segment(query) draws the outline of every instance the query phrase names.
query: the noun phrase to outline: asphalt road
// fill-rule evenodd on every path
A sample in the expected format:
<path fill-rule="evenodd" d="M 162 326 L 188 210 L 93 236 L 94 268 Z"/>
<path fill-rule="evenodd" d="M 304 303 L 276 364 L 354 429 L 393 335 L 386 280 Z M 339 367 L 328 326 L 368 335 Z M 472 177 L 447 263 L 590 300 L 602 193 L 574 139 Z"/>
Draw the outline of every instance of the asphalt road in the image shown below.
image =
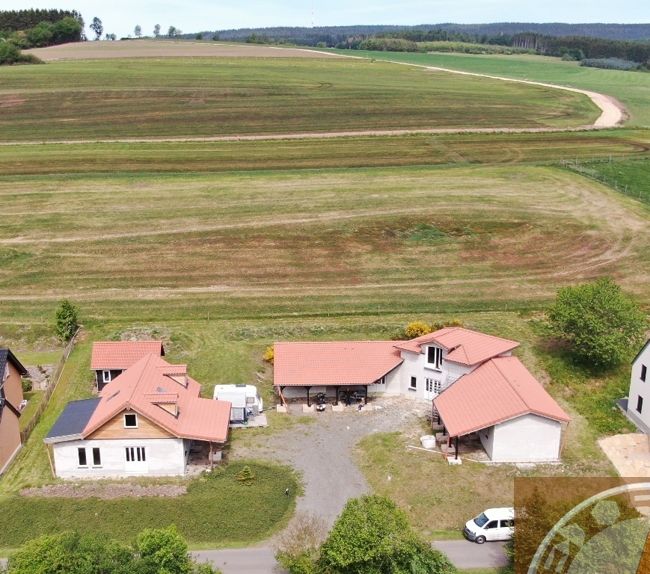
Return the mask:
<path fill-rule="evenodd" d="M 280 574 L 284 572 L 275 562 L 273 549 L 269 547 L 260 547 L 258 548 L 250 548 L 200 551 L 191 553 L 200 562 L 208 562 L 222 570 L 223 574 Z M 490 542 L 480 545 L 464 540 L 449 540 L 433 542 L 434 547 L 447 555 L 453 564 L 460 569 L 485 568 L 497 568 L 507 565 L 507 560 L 504 550 L 504 542 Z"/>

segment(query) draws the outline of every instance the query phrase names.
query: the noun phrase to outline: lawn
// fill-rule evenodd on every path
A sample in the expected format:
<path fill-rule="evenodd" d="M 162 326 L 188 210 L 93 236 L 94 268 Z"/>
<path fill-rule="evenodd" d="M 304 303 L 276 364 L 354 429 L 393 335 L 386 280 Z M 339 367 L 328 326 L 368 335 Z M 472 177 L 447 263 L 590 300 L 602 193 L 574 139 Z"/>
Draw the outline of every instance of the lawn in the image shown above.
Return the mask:
<path fill-rule="evenodd" d="M 231 171 L 375 167 L 421 165 L 451 165 L 553 163 L 561 160 L 586 161 L 599 158 L 647 156 L 650 149 L 650 130 L 617 129 L 597 132 L 574 132 L 538 134 L 438 134 L 399 136 L 374 136 L 274 141 L 108 143 L 88 145 L 81 144 L 61 146 L 56 144 L 0 146 L 0 174 L 11 175 L 120 173 L 225 172 Z"/>
<path fill-rule="evenodd" d="M 0 104 L 7 112 L 0 117 L 0 141 L 45 141 L 136 137 L 199 136 L 393 129 L 504 127 L 568 127 L 589 124 L 598 117 L 598 109 L 585 96 L 541 87 L 528 86 L 442 73 L 433 74 L 414 68 L 364 60 L 325 58 L 287 59 L 223 58 L 60 61 L 41 66 L 19 66 L 3 68 Z"/>
<path fill-rule="evenodd" d="M 292 512 L 299 487 L 297 478 L 291 470 L 285 467 L 248 461 L 238 461 L 188 482 L 188 493 L 177 497 L 143 497 L 108 500 L 87 499 L 22 497 L 14 494 L 0 498 L 0 528 L 3 532 L 2 543 L 4 550 L 18 547 L 26 541 L 37 536 L 74 529 L 105 536 L 130 543 L 143 528 L 160 528 L 174 523 L 192 547 L 217 547 L 249 544 L 268 537 L 286 523 Z M 243 484 L 236 476 L 248 464 L 255 477 L 250 484 Z M 290 496 L 285 495 L 285 488 L 290 488 Z"/>
<path fill-rule="evenodd" d="M 426 54 L 389 52 L 372 52 L 340 50 L 339 53 L 376 59 L 440 67 L 471 72 L 551 83 L 595 91 L 615 97 L 625 105 L 631 116 L 629 124 L 636 126 L 650 126 L 650 74 L 641 72 L 628 72 L 582 67 L 576 62 L 565 62 L 558 58 L 530 55 L 477 55 L 432 53 Z"/>

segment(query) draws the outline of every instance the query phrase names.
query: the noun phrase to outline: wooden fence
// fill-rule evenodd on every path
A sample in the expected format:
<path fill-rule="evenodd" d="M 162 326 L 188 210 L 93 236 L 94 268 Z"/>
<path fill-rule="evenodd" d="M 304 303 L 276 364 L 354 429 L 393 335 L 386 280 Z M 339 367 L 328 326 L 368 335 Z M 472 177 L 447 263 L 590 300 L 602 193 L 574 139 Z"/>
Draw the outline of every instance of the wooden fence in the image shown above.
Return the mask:
<path fill-rule="evenodd" d="M 78 329 L 66 346 L 62 355 L 53 372 L 48 386 L 44 393 L 41 403 L 28 424 L 21 432 L 21 443 L 25 444 L 41 417 L 48 405 L 49 401 L 61 378 L 66 362 L 76 343 L 76 341 L 81 329 Z"/>

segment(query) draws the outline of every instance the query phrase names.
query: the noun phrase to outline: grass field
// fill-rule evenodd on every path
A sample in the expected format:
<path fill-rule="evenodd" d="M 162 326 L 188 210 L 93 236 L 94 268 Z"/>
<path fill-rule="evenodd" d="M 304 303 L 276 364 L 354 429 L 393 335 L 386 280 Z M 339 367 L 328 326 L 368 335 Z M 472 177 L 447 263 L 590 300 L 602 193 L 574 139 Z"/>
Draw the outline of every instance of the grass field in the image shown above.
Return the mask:
<path fill-rule="evenodd" d="M 560 160 L 575 160 L 586 161 L 599 158 L 647 156 L 650 149 L 650 131 L 621 129 L 593 132 L 578 132 L 535 134 L 442 134 L 399 136 L 373 136 L 307 140 L 217 142 L 177 142 L 58 145 L 54 144 L 0 146 L 0 173 L 7 175 L 66 174 L 157 172 L 218 172 L 229 171 L 307 169 L 344 167 L 348 168 L 423 165 L 463 165 L 486 164 L 554 163 Z"/>
<path fill-rule="evenodd" d="M 201 136 L 384 129 L 571 126 L 590 124 L 600 113 L 585 96 L 555 90 L 441 73 L 433 74 L 414 68 L 354 59 L 337 59 L 326 56 L 320 59 L 260 59 L 228 58 L 103 60 L 54 62 L 44 66 L 19 66 L 3 68 L 0 90 L 0 105 L 5 112 L 0 117 L 0 141 L 87 139 L 124 137 Z"/>
<path fill-rule="evenodd" d="M 650 290 L 647 274 L 642 271 L 648 259 L 648 209 L 582 177 L 553 167 L 414 168 L 259 172 L 254 173 L 1 177 L 0 192 L 7 221 L 0 231 L 3 262 L 0 289 L 5 317 L 22 321 L 40 321 L 51 314 L 58 300 L 72 293 L 87 320 L 104 321 L 116 317 L 131 320 L 230 318 L 418 312 L 434 307 L 441 311 L 539 307 L 551 298 L 558 286 L 608 273 L 637 295 L 647 297 Z M 422 226 L 436 231 L 434 238 L 418 238 L 416 231 Z"/>
<path fill-rule="evenodd" d="M 385 52 L 344 51 L 338 53 L 384 60 L 388 60 L 440 67 L 471 72 L 551 83 L 595 91 L 615 97 L 625 105 L 631 116 L 629 125 L 650 127 L 650 74 L 639 72 L 626 72 L 582 67 L 576 62 L 565 62 L 558 58 L 530 55 L 476 55 L 432 53 L 428 54 Z"/>

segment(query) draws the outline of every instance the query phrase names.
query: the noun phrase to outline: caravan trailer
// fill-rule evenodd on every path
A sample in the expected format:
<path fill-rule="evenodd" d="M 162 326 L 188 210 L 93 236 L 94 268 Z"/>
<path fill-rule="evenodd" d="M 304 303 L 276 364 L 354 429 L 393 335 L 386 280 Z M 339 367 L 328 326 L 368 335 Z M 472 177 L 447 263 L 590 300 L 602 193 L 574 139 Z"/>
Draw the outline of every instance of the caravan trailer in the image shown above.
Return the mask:
<path fill-rule="evenodd" d="M 215 385 L 213 398 L 216 400 L 222 400 L 231 402 L 231 407 L 230 424 L 242 424 L 247 422 L 249 417 L 255 417 L 263 411 L 263 402 L 257 391 L 256 387 L 252 385 L 243 385 L 225 384 L 225 385 Z"/>

